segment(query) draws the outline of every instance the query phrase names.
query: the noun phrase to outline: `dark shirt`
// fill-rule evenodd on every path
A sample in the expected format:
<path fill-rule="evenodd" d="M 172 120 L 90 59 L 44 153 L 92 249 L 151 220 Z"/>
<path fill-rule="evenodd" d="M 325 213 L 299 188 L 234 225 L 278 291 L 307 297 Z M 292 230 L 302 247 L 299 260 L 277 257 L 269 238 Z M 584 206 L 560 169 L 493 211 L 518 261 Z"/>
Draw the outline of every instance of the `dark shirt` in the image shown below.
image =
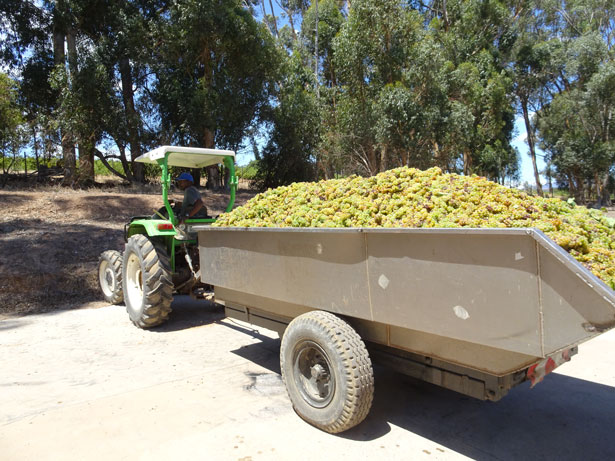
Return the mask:
<path fill-rule="evenodd" d="M 195 186 L 190 186 L 184 190 L 184 196 L 181 209 L 181 216 L 184 216 L 192 210 L 196 202 L 201 199 L 201 195 Z M 193 217 L 202 216 L 206 213 L 204 205 Z"/>

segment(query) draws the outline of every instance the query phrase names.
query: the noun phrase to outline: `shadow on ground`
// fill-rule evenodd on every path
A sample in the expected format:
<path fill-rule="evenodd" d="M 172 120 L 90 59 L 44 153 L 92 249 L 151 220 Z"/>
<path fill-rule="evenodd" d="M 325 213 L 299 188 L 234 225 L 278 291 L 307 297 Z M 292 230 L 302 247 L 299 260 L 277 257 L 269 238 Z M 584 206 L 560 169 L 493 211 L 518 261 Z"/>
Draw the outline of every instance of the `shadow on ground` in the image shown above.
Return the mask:
<path fill-rule="evenodd" d="M 207 325 L 217 323 L 225 317 L 223 307 L 213 302 L 201 299 L 194 299 L 189 296 L 174 296 L 172 306 L 172 311 L 167 322 L 150 330 L 153 332 L 163 333 L 183 330 Z"/>
<path fill-rule="evenodd" d="M 83 304 L 91 301 L 102 300 L 102 295 L 99 291 L 97 266 L 99 256 L 105 249 L 122 249 L 123 245 L 122 231 L 105 225 L 48 223 L 41 219 L 21 219 L 17 218 L 0 223 L 0 252 L 3 256 L 0 261 L 0 315 L 15 316 L 45 312 L 71 305 Z"/>
<path fill-rule="evenodd" d="M 338 436 L 342 438 L 358 441 L 376 440 L 391 431 L 391 424 L 474 459 L 570 459 L 582 452 L 584 459 L 615 459 L 615 440 L 611 434 L 615 425 L 615 388 L 554 373 L 531 390 L 528 382 L 519 386 L 498 402 L 484 402 L 396 373 L 389 369 L 375 365 L 375 397 L 370 414 L 362 424 Z M 279 360 L 280 340 L 259 335 L 258 331 L 225 322 L 225 326 L 242 331 L 260 342 L 231 351 L 275 373 L 280 373 Z"/>

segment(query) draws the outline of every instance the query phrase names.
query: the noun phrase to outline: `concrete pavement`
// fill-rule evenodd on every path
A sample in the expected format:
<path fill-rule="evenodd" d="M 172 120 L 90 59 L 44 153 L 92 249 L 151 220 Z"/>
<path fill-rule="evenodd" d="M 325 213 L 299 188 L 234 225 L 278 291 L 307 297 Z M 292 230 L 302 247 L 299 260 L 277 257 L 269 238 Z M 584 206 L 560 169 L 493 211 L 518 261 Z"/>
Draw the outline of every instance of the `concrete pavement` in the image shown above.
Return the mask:
<path fill-rule="evenodd" d="M 376 396 L 372 410 L 365 422 L 344 434 L 328 435 L 306 424 L 293 412 L 279 374 L 279 340 L 275 333 L 223 318 L 220 308 L 181 297 L 175 303 L 171 321 L 155 331 L 142 331 L 131 325 L 123 306 L 65 311 L 0 321 L 0 458 L 4 460 L 147 460 L 186 459 L 227 460 L 316 459 L 487 459 L 615 459 L 615 330 L 580 346 L 579 353 L 532 390 L 527 382 L 496 403 L 482 402 L 375 367 Z"/>

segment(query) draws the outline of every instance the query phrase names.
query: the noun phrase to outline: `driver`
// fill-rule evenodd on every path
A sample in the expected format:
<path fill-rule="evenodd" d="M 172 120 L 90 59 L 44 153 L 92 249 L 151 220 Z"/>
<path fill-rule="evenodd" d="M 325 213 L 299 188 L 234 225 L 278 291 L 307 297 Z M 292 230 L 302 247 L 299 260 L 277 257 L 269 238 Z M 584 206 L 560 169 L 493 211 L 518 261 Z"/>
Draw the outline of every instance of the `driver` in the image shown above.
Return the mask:
<path fill-rule="evenodd" d="M 185 220 L 195 218 L 207 218 L 207 210 L 202 200 L 201 195 L 197 188 L 193 185 L 194 181 L 192 175 L 187 172 L 183 172 L 178 176 L 177 181 L 178 187 L 184 192 L 184 196 L 179 216 L 178 215 L 179 223 L 183 223 Z"/>

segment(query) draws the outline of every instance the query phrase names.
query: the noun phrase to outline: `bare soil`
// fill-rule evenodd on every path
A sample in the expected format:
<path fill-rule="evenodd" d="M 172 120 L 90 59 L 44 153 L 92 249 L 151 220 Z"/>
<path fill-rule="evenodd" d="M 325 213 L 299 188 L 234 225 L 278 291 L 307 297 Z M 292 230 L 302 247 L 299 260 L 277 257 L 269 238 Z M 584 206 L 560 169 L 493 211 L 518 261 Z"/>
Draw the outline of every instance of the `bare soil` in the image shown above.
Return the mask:
<path fill-rule="evenodd" d="M 99 290 L 97 276 L 98 257 L 104 251 L 110 249 L 124 250 L 123 225 L 128 222 L 131 216 L 150 215 L 163 205 L 158 186 L 137 187 L 116 187 L 104 189 L 74 190 L 57 187 L 47 187 L 25 190 L 0 190 L 0 319 L 5 318 L 49 311 L 59 308 L 83 306 L 94 307 L 105 305 Z M 204 192 L 204 201 L 211 215 L 222 213 L 228 202 L 228 194 Z M 247 189 L 239 189 L 236 204 L 241 205 L 255 194 Z M 171 197 L 181 201 L 182 195 L 175 192 Z"/>

